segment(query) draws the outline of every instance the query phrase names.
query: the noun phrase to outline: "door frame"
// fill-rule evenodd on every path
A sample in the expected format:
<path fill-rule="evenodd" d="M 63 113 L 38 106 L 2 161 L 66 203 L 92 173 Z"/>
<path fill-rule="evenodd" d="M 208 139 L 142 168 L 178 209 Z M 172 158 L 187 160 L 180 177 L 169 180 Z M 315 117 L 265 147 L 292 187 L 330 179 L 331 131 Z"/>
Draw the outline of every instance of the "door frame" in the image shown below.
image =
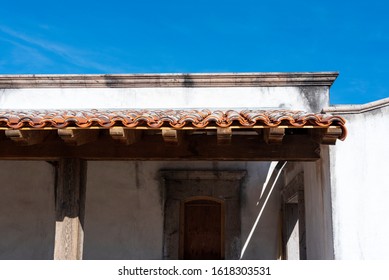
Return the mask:
<path fill-rule="evenodd" d="M 192 196 L 181 201 L 180 210 L 180 222 L 179 245 L 179 259 L 183 259 L 184 257 L 185 225 L 185 204 L 192 201 L 203 200 L 213 201 L 218 203 L 220 204 L 221 214 L 220 221 L 221 219 L 221 241 L 220 245 L 221 249 L 221 259 L 225 259 L 225 204 L 225 200 L 209 196 Z"/>
<path fill-rule="evenodd" d="M 163 252 L 163 259 L 176 260 L 180 258 L 179 252 L 180 244 L 180 212 L 182 202 L 193 197 L 210 197 L 224 201 L 225 206 L 224 237 L 224 258 L 228 260 L 240 259 L 241 249 L 241 220 L 240 197 L 244 178 L 246 174 L 246 170 L 160 170 L 161 188 L 164 198 L 164 207 Z"/>

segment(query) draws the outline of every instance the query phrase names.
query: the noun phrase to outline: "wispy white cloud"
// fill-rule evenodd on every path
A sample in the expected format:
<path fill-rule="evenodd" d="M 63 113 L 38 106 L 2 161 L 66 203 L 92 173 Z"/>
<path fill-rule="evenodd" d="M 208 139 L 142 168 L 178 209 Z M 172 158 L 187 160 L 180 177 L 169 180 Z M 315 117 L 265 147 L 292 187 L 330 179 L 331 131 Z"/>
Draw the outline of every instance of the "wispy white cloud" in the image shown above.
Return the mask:
<path fill-rule="evenodd" d="M 18 71 L 15 71 L 21 73 L 30 72 L 34 72 L 34 68 L 36 68 L 38 64 L 40 68 L 46 67 L 47 68 L 54 63 L 50 59 L 35 48 L 22 43 L 20 43 L 14 40 L 0 37 L 0 42 L 3 47 L 0 56 L 0 72 L 5 73 L 10 73 L 11 68 Z M 9 48 L 5 48 L 4 45 L 10 46 Z"/>
<path fill-rule="evenodd" d="M 19 43 L 13 40 L 2 38 L 0 38 L 1 41 L 6 42 L 10 44 L 15 46 L 18 50 L 19 49 L 23 51 L 23 53 L 17 53 L 20 55 L 24 53 L 27 55 L 34 54 L 38 54 L 39 52 L 39 51 L 32 47 L 30 47 L 24 44 Z M 42 55 L 41 54 L 42 59 L 44 58 L 48 60 L 47 58 Z"/>
<path fill-rule="evenodd" d="M 101 72 L 119 72 L 121 71 L 120 67 L 113 67 L 109 65 L 95 61 L 91 56 L 95 56 L 96 54 L 88 50 L 77 48 L 53 41 L 43 39 L 38 37 L 27 35 L 25 33 L 17 31 L 6 26 L 0 25 L 0 32 L 1 32 L 9 37 L 9 39 L 2 38 L 3 41 L 7 41 L 12 44 L 20 48 L 24 48 L 25 51 L 32 53 L 40 53 L 43 60 L 45 56 L 48 61 L 50 56 L 54 55 L 62 58 L 68 64 Z M 107 57 L 107 54 L 100 54 L 98 55 Z"/>

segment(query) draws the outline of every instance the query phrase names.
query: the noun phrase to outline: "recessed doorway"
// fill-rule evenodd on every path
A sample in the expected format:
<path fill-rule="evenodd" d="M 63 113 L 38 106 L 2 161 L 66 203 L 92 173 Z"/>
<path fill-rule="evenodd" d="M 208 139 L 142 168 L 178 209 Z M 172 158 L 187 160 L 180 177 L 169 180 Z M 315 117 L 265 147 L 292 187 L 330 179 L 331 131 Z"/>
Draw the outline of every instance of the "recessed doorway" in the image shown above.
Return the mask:
<path fill-rule="evenodd" d="M 229 260 L 239 259 L 241 251 L 241 237 L 240 198 L 241 182 L 247 171 L 241 170 L 225 171 L 203 170 L 164 170 L 159 172 L 163 180 L 165 201 L 164 208 L 164 234 L 163 253 L 164 259 L 225 259 Z"/>
<path fill-rule="evenodd" d="M 180 228 L 180 258 L 190 260 L 217 260 L 224 259 L 224 226 L 224 216 L 225 214 L 223 201 L 208 197 L 203 197 L 199 198 L 192 198 L 182 203 L 181 207 Z"/>

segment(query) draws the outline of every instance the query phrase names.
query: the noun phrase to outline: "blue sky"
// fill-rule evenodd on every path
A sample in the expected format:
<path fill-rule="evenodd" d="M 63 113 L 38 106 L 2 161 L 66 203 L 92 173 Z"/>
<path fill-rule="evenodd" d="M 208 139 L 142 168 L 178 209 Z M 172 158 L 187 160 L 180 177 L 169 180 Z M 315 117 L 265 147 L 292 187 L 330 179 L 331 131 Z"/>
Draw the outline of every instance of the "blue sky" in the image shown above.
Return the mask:
<path fill-rule="evenodd" d="M 1 2 L 0 11 L 0 74 L 138 73 L 217 72 L 274 72 L 339 71 L 340 75 L 331 89 L 331 104 L 363 103 L 389 97 L 387 78 L 389 66 L 389 1 L 332 1 L 263 1 L 257 0 L 223 1 L 201 0 L 192 1 L 176 0 L 155 1 L 145 0 L 76 1 L 72 0 L 28 1 L 9 0 Z"/>

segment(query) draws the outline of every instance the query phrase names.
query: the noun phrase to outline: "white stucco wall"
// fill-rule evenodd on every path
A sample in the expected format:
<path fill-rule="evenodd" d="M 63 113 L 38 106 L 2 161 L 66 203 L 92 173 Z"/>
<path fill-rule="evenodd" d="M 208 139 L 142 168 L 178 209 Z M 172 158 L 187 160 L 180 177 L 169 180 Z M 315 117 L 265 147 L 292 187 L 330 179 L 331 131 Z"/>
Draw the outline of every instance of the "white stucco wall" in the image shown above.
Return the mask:
<path fill-rule="evenodd" d="M 241 248 L 246 247 L 242 252 L 242 259 L 276 259 L 279 248 L 279 216 L 280 211 L 278 186 L 272 188 L 267 178 L 273 176 L 273 168 L 269 162 L 193 162 L 119 161 L 89 161 L 88 166 L 88 177 L 86 203 L 84 259 L 162 259 L 164 205 L 163 190 L 158 174 L 159 169 L 204 170 L 247 170 L 247 175 L 243 182 L 241 194 Z M 260 212 L 261 216 L 257 219 Z M 272 192 L 268 192 L 271 188 Z"/>
<path fill-rule="evenodd" d="M 332 229 L 332 215 L 331 192 L 329 168 L 329 154 L 327 146 L 321 145 L 321 152 L 322 158 L 315 162 L 290 162 L 285 170 L 285 186 L 299 173 L 303 171 L 304 177 L 304 183 L 305 219 L 306 241 L 306 254 L 308 260 L 329 260 L 334 259 L 333 232 Z"/>
<path fill-rule="evenodd" d="M 197 88 L 184 87 L 180 88 L 54 88 L 0 89 L 0 109 L 102 109 L 110 109 L 135 108 L 139 109 L 154 108 L 164 109 L 181 108 L 282 108 L 315 112 L 328 105 L 328 86 L 310 87 L 251 87 Z"/>
<path fill-rule="evenodd" d="M 54 198 L 54 169 L 51 164 L 44 161 L 0 161 L 0 236 L 0 259 L 25 259 L 29 260 L 40 259 L 52 259 L 54 254 L 55 219 Z"/>
<path fill-rule="evenodd" d="M 388 143 L 389 135 L 389 105 L 362 113 L 350 114 L 352 113 L 343 114 L 347 121 L 348 135 L 347 139 L 330 148 L 331 162 L 331 173 L 334 239 L 335 259 L 389 259 L 387 251 L 389 247 L 389 224 L 388 220 L 389 206 L 388 200 L 389 194 L 389 166 L 387 162 L 389 157 L 389 147 Z"/>
<path fill-rule="evenodd" d="M 333 235 L 332 222 L 332 214 L 331 191 L 329 169 L 329 162 L 328 147 L 321 145 L 321 159 L 315 162 L 308 162 L 302 163 L 304 168 L 304 192 L 305 202 L 306 224 L 306 235 L 307 259 L 315 260 L 318 259 L 327 260 L 334 259 Z"/>

